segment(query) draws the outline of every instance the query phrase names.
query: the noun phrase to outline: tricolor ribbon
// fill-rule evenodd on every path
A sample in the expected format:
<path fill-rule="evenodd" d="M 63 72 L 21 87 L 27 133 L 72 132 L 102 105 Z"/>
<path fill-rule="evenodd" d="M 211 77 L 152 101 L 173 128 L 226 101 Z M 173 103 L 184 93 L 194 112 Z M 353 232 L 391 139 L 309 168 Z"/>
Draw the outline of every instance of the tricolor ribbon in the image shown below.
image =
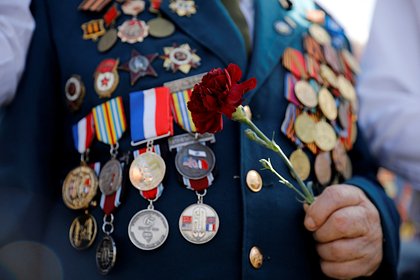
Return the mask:
<path fill-rule="evenodd" d="M 190 99 L 192 93 L 192 89 L 183 90 L 181 91 L 171 93 L 172 101 L 172 109 L 175 121 L 182 129 L 188 132 L 195 132 L 196 130 L 195 124 L 192 120 L 191 112 L 187 109 L 187 104 Z"/>
<path fill-rule="evenodd" d="M 120 96 L 93 108 L 93 112 L 96 134 L 98 140 L 104 143 L 111 145 L 115 145 L 124 133 L 126 129 L 126 121 L 122 99 Z"/>
<path fill-rule="evenodd" d="M 94 125 L 93 116 L 90 112 L 87 116 L 80 120 L 77 124 L 73 125 L 72 131 L 73 133 L 73 138 L 75 146 L 79 153 L 81 154 L 85 153 L 90 146 L 94 137 Z"/>
<path fill-rule="evenodd" d="M 153 200 L 157 199 L 161 196 L 164 189 L 163 185 L 161 182 L 157 187 L 151 190 L 147 191 L 140 191 L 141 196 L 147 200 Z M 133 155 L 135 159 L 136 158 L 141 154 L 145 153 L 147 150 L 147 148 L 141 148 L 141 149 L 133 151 Z M 161 155 L 160 146 L 158 145 L 153 145 L 151 152 L 155 152 L 156 154 Z"/>
<path fill-rule="evenodd" d="M 136 92 L 132 92 L 130 95 L 130 112 L 132 145 L 136 146 L 151 140 L 154 140 L 173 135 L 173 126 L 172 115 L 170 109 L 170 93 L 168 88 L 164 87 L 160 87 Z"/>

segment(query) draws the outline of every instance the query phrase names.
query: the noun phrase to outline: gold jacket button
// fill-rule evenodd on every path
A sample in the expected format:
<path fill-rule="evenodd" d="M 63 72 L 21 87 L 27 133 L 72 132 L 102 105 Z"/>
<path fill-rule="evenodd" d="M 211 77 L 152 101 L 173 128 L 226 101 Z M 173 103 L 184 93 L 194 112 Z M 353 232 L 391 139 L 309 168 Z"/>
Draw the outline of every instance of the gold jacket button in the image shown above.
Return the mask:
<path fill-rule="evenodd" d="M 257 171 L 253 170 L 249 170 L 246 177 L 246 183 L 249 189 L 254 192 L 259 192 L 261 189 L 263 184 L 262 179 L 260 175 Z"/>
<path fill-rule="evenodd" d="M 253 246 L 250 251 L 249 256 L 250 262 L 253 268 L 258 269 L 262 267 L 263 263 L 263 256 L 260 249 L 258 247 L 254 246 Z"/>
<path fill-rule="evenodd" d="M 246 104 L 243 108 L 246 116 L 250 121 L 252 118 L 252 113 L 250 107 L 247 105 Z"/>

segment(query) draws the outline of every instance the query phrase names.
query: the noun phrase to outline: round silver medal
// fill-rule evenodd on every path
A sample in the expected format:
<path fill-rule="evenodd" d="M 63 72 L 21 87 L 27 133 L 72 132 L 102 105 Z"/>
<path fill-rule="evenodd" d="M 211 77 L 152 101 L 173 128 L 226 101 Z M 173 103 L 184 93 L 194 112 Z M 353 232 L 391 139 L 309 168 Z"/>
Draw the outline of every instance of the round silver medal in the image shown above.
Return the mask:
<path fill-rule="evenodd" d="M 145 152 L 147 153 L 140 154 L 131 164 L 129 172 L 129 176 L 130 180 L 134 187 L 142 191 L 148 191 L 153 189 L 157 187 L 162 181 L 164 177 L 166 169 L 165 163 L 161 156 L 153 152 Z"/>
<path fill-rule="evenodd" d="M 115 159 L 111 159 L 105 164 L 100 173 L 99 178 L 99 187 L 102 193 L 106 195 L 109 195 L 117 191 L 120 186 L 121 186 L 122 180 L 122 170 L 121 165 L 119 161 Z"/>
<path fill-rule="evenodd" d="M 176 155 L 175 164 L 178 171 L 181 175 L 189 179 L 200 179 L 205 177 L 209 175 L 212 171 L 215 165 L 216 158 L 212 150 L 208 147 L 199 143 L 193 143 L 182 148 Z"/>
<path fill-rule="evenodd" d="M 211 207 L 205 204 L 201 203 L 197 203 L 189 206 L 183 211 L 180 217 L 179 222 L 179 228 L 182 235 L 186 240 L 192 243 L 197 244 L 203 244 L 209 242 L 217 234 L 219 227 L 219 218 L 216 211 Z"/>
<path fill-rule="evenodd" d="M 135 214 L 130 221 L 128 228 L 128 234 L 131 241 L 134 245 L 140 249 L 145 250 L 153 250 L 161 246 L 166 240 L 168 236 L 169 232 L 169 227 L 168 223 L 166 219 L 162 213 L 153 209 L 145 209 Z"/>
<path fill-rule="evenodd" d="M 108 235 L 105 235 L 98 245 L 96 252 L 96 263 L 99 270 L 101 274 L 105 275 L 108 274 L 114 265 L 116 260 L 116 255 L 117 251 L 116 248 L 115 243 L 112 237 Z"/>

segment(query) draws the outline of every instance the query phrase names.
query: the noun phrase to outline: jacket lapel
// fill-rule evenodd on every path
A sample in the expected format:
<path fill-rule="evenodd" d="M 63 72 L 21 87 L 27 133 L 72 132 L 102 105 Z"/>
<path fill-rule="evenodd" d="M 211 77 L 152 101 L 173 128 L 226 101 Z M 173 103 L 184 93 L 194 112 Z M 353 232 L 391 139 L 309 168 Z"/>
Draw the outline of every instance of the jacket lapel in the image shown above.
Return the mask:
<path fill-rule="evenodd" d="M 197 13 L 189 17 L 186 16 L 182 17 L 179 16 L 169 8 L 169 4 L 170 0 L 163 0 L 161 6 L 161 10 L 175 25 L 201 44 L 210 50 L 222 60 L 226 65 L 231 62 L 237 64 L 244 70 L 246 66 L 247 58 L 244 41 L 239 30 L 236 26 L 226 10 L 220 0 L 195 0 L 197 7 Z"/>
<path fill-rule="evenodd" d="M 248 94 L 245 100 L 245 104 L 249 103 L 253 96 L 264 83 L 277 64 L 281 62 L 281 58 L 285 48 L 291 46 L 290 44 L 297 36 L 302 36 L 302 32 L 308 27 L 308 22 L 304 17 L 306 9 L 313 9 L 314 7 L 311 1 L 293 1 L 294 5 L 292 11 L 286 11 L 282 8 L 277 0 L 254 0 L 255 14 L 255 18 L 254 39 L 252 55 L 249 69 L 246 78 L 255 77 L 258 81 L 256 89 Z M 296 27 L 290 35 L 284 35 L 277 32 L 274 27 L 275 21 L 283 20 L 285 16 L 290 17 L 296 23 Z"/>

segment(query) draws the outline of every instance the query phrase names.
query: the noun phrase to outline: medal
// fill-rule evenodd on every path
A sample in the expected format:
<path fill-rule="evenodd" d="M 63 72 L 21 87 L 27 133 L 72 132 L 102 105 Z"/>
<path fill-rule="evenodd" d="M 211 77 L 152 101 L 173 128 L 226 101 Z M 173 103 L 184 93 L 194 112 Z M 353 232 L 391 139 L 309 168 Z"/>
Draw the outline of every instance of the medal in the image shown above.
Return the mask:
<path fill-rule="evenodd" d="M 333 71 L 325 64 L 321 64 L 320 67 L 320 74 L 324 81 L 324 85 L 329 86 L 333 86 L 331 87 L 337 88 L 337 77 Z"/>
<path fill-rule="evenodd" d="M 81 106 L 85 96 L 85 87 L 83 82 L 80 76 L 78 75 L 72 75 L 67 81 L 65 85 L 65 95 L 68 107 L 73 112 L 79 110 Z"/>
<path fill-rule="evenodd" d="M 316 124 L 314 120 L 305 112 L 304 112 L 298 116 L 295 121 L 294 126 L 295 131 L 297 136 L 302 141 L 305 143 L 310 143 L 314 142 L 315 138 L 316 128 Z"/>
<path fill-rule="evenodd" d="M 361 69 L 359 64 L 353 55 L 347 49 L 343 49 L 341 52 L 342 57 L 345 63 L 353 72 L 353 73 L 358 74 L 361 72 Z"/>
<path fill-rule="evenodd" d="M 308 76 L 307 77 L 307 72 L 306 68 L 305 61 L 303 54 L 299 51 L 295 49 L 289 48 L 287 48 L 284 52 L 282 62 L 284 67 L 292 73 L 297 79 L 301 79 L 306 80 Z"/>
<path fill-rule="evenodd" d="M 143 41 L 145 37 L 147 37 L 149 33 L 148 32 L 149 28 L 145 22 L 136 18 L 137 15 L 143 11 L 145 6 L 145 2 L 141 0 L 133 0 L 131 1 L 126 1 L 121 7 L 124 13 L 124 14 L 133 16 L 133 18 L 125 21 L 123 24 L 118 27 L 118 36 L 122 42 L 126 42 L 132 44 Z"/>
<path fill-rule="evenodd" d="M 117 251 L 115 243 L 113 239 L 110 235 L 105 235 L 99 243 L 96 250 L 96 263 L 99 270 L 102 275 L 104 275 L 108 274 L 115 264 L 116 260 L 116 255 Z"/>
<path fill-rule="evenodd" d="M 121 165 L 119 161 L 113 158 L 113 159 L 109 160 L 103 167 L 99 176 L 99 187 L 102 193 L 106 195 L 109 195 L 117 191 L 118 188 L 120 188 L 122 181 L 122 170 Z"/>
<path fill-rule="evenodd" d="M 87 166 L 82 166 L 77 167 L 69 172 L 64 181 L 62 189 L 62 194 L 63 200 L 67 207 L 74 210 L 83 209 L 88 208 L 92 200 L 95 196 L 97 191 L 98 181 L 96 176 L 93 170 Z"/>
<path fill-rule="evenodd" d="M 324 56 L 321 47 L 315 39 L 308 35 L 305 35 L 303 45 L 306 52 L 317 61 L 320 62 L 321 62 L 324 60 Z"/>
<path fill-rule="evenodd" d="M 326 87 L 324 87 L 319 91 L 318 98 L 319 102 L 319 106 L 321 110 L 325 117 L 331 121 L 335 120 L 337 118 L 338 112 L 335 99 Z"/>
<path fill-rule="evenodd" d="M 163 67 L 169 71 L 175 72 L 179 70 L 185 74 L 188 74 L 191 68 L 197 68 L 200 64 L 201 58 L 195 53 L 196 51 L 191 49 L 188 44 L 183 44 L 179 46 L 175 44 L 171 47 L 164 47 L 164 55 L 160 57 L 164 60 Z"/>
<path fill-rule="evenodd" d="M 136 188 L 140 189 L 140 193 L 142 197 L 149 201 L 149 205 L 148 208 L 140 211 L 133 216 L 129 223 L 128 230 L 128 234 L 131 241 L 137 248 L 144 250 L 153 250 L 161 246 L 167 239 L 169 232 L 169 225 L 164 215 L 160 212 L 154 209 L 153 203 L 158 200 L 164 189 L 161 183 L 165 172 L 164 169 L 160 180 L 155 180 L 156 178 L 147 177 L 154 181 L 150 181 L 146 182 L 147 188 L 143 188 L 133 184 Z M 143 160 L 144 156 L 149 158 L 151 155 L 153 159 L 159 159 L 163 164 L 165 164 L 160 155 L 160 149 L 158 145 L 152 145 L 150 141 L 147 147 L 134 152 L 135 159 L 130 168 L 130 179 L 133 183 L 131 176 L 132 169 L 135 162 L 140 159 Z M 153 163 L 148 162 L 149 166 L 153 166 Z M 153 187 L 148 187 L 153 185 Z"/>
<path fill-rule="evenodd" d="M 114 26 L 116 19 L 120 16 L 120 12 L 115 4 L 110 8 L 108 10 L 103 17 L 104 18 L 105 26 L 110 28 L 109 29 L 100 39 L 97 47 L 99 52 L 105 52 L 109 50 L 114 46 L 116 42 L 118 37 L 117 35 L 117 31 Z"/>
<path fill-rule="evenodd" d="M 356 100 L 356 92 L 353 86 L 343 75 L 339 75 L 337 79 L 337 86 L 342 96 L 346 99 L 352 102 L 352 101 Z"/>
<path fill-rule="evenodd" d="M 215 237 L 218 231 L 219 227 L 219 218 L 216 211 L 211 207 L 203 203 L 203 197 L 205 196 L 206 192 L 202 195 L 197 193 L 198 198 L 198 202 L 187 207 L 182 213 L 179 220 L 179 228 L 182 235 L 186 240 L 194 244 L 203 244 L 208 242 Z"/>
<path fill-rule="evenodd" d="M 175 165 L 179 173 L 183 176 L 189 179 L 200 179 L 205 177 L 209 175 L 212 171 L 215 165 L 215 156 L 212 150 L 206 146 L 199 143 L 194 143 L 183 147 L 176 155 L 175 161 Z"/>
<path fill-rule="evenodd" d="M 188 16 L 188 17 L 196 13 L 197 11 L 196 4 L 195 6 L 195 1 L 191 0 L 171 0 L 170 4 L 169 5 L 170 9 L 174 12 L 177 13 L 178 16 Z"/>
<path fill-rule="evenodd" d="M 312 108 L 316 107 L 318 105 L 318 101 L 317 94 L 313 88 L 308 82 L 304 80 L 301 80 L 296 83 L 294 88 L 296 96 L 298 99 L 305 107 Z"/>
<path fill-rule="evenodd" d="M 329 152 L 321 152 L 316 156 L 314 170 L 315 168 L 315 174 L 318 181 L 321 185 L 326 186 L 330 182 L 332 177 L 331 164 L 331 157 Z"/>
<path fill-rule="evenodd" d="M 326 62 L 328 63 L 335 72 L 340 73 L 341 71 L 341 67 L 337 52 L 336 52 L 335 48 L 330 45 L 324 45 L 324 54 Z"/>
<path fill-rule="evenodd" d="M 166 166 L 164 160 L 160 156 L 153 152 L 147 152 L 138 156 L 132 163 L 130 167 L 129 173 L 129 177 L 131 182 L 133 186 L 142 191 L 148 191 L 153 189 L 157 187 L 162 181 L 164 177 L 166 170 Z"/>
<path fill-rule="evenodd" d="M 119 76 L 117 70 L 118 65 L 119 61 L 118 59 L 104 59 L 98 66 L 94 74 L 94 87 L 96 92 L 100 98 L 109 98 L 115 90 L 119 82 Z"/>
<path fill-rule="evenodd" d="M 290 35 L 293 31 L 292 27 L 284 21 L 280 20 L 274 23 L 274 28 L 276 31 L 278 33 L 282 35 Z"/>
<path fill-rule="evenodd" d="M 160 12 L 160 10 L 161 0 L 152 0 L 149 12 L 157 14 L 157 17 L 148 21 L 147 24 L 149 27 L 149 31 L 150 35 L 154 37 L 161 38 L 167 37 L 173 34 L 175 30 L 175 27 L 173 23 L 168 20 L 163 18 Z"/>
<path fill-rule="evenodd" d="M 82 215 L 75 218 L 71 225 L 69 233 L 69 237 L 71 245 L 76 249 L 83 250 L 89 248 L 93 243 L 96 237 L 97 231 L 97 226 L 95 218 L 91 215 L 86 213 Z"/>
<path fill-rule="evenodd" d="M 303 151 L 303 150 L 299 148 L 299 149 L 295 150 L 290 156 L 290 161 L 297 174 L 302 180 L 306 180 L 309 176 L 310 172 L 310 161 L 308 157 Z"/>
<path fill-rule="evenodd" d="M 337 137 L 335 132 L 331 125 L 329 124 L 325 121 L 321 121 L 316 124 L 315 129 L 315 139 L 314 139 L 316 144 L 321 150 L 326 151 L 330 151 L 334 148 L 337 141 Z"/>
<path fill-rule="evenodd" d="M 331 44 L 331 38 L 327 31 L 321 26 L 317 24 L 312 24 L 309 28 L 309 34 L 321 45 L 327 45 Z"/>
<path fill-rule="evenodd" d="M 306 18 L 313 23 L 319 24 L 323 24 L 325 20 L 325 12 L 321 10 L 317 9 L 312 9 L 314 10 L 308 10 L 306 13 Z"/>
<path fill-rule="evenodd" d="M 92 39 L 91 40 L 95 41 L 100 37 L 105 34 L 104 22 L 102 18 L 97 20 L 92 20 L 83 24 L 82 25 L 81 27 L 83 31 L 83 39 L 86 40 Z"/>
<path fill-rule="evenodd" d="M 157 74 L 151 64 L 158 55 L 157 53 L 153 54 L 149 54 L 144 56 L 134 49 L 132 51 L 130 60 L 119 67 L 119 69 L 126 71 L 130 73 L 130 83 L 132 87 L 136 83 L 138 79 L 147 75 L 157 77 Z"/>

